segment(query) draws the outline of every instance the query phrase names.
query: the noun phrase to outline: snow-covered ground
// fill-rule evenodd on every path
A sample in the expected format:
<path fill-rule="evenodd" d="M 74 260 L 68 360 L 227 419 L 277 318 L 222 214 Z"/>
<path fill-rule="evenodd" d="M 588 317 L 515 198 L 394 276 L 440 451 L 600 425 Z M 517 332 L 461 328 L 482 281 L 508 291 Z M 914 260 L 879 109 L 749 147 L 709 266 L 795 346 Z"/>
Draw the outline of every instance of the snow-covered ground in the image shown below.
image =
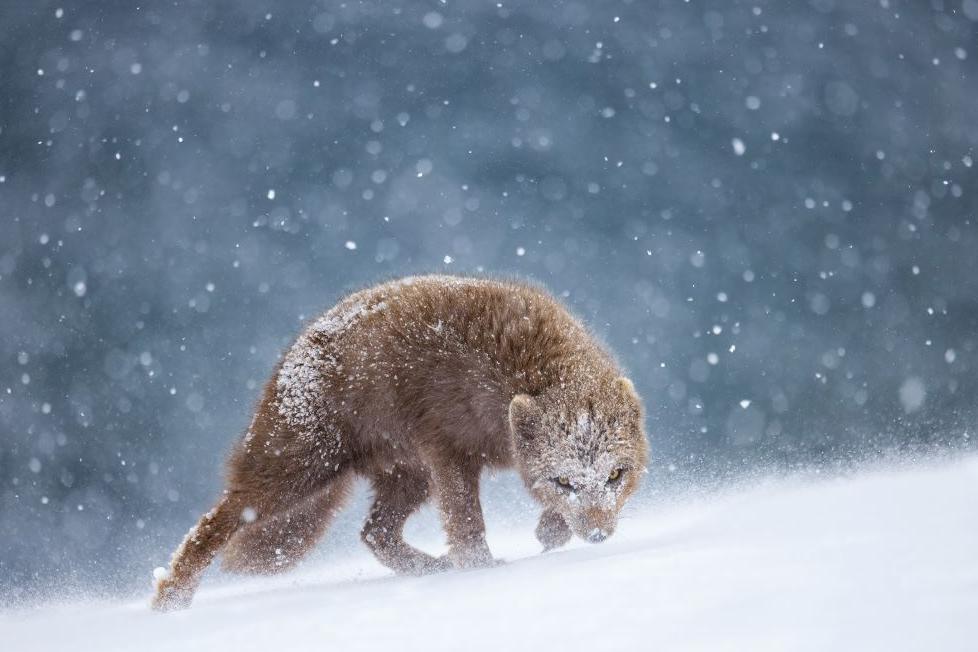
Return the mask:
<path fill-rule="evenodd" d="M 491 526 L 490 545 L 510 563 L 497 568 L 418 578 L 393 578 L 359 549 L 332 563 L 316 562 L 283 577 L 261 580 L 209 580 L 189 611 L 160 615 L 150 612 L 145 603 L 74 603 L 0 614 L 0 647 L 11 652 L 34 650 L 362 650 L 619 650 L 978 650 L 978 457 L 953 462 L 817 481 L 794 479 L 769 481 L 725 494 L 664 505 L 636 505 L 611 541 L 595 546 L 576 544 L 556 553 L 538 555 L 529 529 Z"/>

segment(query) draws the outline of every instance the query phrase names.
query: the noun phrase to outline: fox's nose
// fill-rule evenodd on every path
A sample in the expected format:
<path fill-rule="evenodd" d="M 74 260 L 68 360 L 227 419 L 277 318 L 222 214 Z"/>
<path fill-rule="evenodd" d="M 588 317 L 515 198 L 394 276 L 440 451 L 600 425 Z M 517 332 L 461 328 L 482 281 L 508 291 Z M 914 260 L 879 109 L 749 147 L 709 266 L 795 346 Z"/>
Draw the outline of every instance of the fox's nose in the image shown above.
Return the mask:
<path fill-rule="evenodd" d="M 593 528 L 587 535 L 587 540 L 592 543 L 599 543 L 603 541 L 608 538 L 608 533 L 604 530 L 597 528 Z"/>

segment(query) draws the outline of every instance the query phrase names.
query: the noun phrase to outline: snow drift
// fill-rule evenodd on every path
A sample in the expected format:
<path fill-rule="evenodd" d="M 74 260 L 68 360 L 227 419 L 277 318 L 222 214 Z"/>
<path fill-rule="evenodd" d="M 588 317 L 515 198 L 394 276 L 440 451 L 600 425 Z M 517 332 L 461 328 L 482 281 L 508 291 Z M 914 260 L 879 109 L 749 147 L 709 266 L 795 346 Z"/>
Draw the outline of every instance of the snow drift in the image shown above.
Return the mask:
<path fill-rule="evenodd" d="M 205 583 L 191 610 L 164 615 L 149 612 L 147 600 L 128 603 L 74 603 L 0 614 L 0 636 L 7 651 L 46 650 L 370 650 L 385 647 L 401 650 L 641 649 L 646 650 L 974 650 L 978 634 L 978 457 L 933 466 L 865 473 L 847 478 L 769 481 L 726 494 L 665 505 L 635 505 L 614 538 L 598 546 L 577 543 L 562 551 L 538 556 L 530 528 L 508 532 L 489 521 L 490 545 L 510 563 L 497 568 L 417 578 L 392 578 L 363 551 L 331 563 L 311 564 L 283 578 Z"/>

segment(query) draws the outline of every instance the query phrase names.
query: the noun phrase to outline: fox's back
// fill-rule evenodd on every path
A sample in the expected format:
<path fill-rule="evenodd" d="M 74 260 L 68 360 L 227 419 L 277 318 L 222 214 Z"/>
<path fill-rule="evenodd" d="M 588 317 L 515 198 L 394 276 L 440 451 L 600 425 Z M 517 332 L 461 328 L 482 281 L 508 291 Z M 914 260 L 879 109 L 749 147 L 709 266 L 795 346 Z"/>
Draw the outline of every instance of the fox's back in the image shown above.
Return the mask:
<path fill-rule="evenodd" d="M 500 452 L 495 442 L 506 440 L 505 418 L 508 401 L 516 392 L 534 393 L 574 367 L 617 373 L 612 359 L 569 312 L 549 294 L 532 286 L 516 282 L 449 276 L 418 276 L 379 285 L 352 294 L 309 325 L 284 358 L 275 386 L 280 413 L 301 431 L 313 433 L 330 423 L 354 435 L 360 445 L 372 448 L 420 442 L 452 430 L 466 447 Z"/>

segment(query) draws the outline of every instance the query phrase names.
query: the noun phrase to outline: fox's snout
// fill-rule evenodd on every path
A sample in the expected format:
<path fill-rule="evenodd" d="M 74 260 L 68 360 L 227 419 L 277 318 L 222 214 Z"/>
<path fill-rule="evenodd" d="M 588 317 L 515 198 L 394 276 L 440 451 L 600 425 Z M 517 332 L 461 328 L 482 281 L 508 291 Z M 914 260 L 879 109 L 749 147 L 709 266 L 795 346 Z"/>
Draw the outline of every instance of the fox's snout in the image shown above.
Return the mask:
<path fill-rule="evenodd" d="M 574 532 L 581 538 L 591 543 L 599 543 L 610 537 L 615 532 L 617 514 L 613 511 L 591 507 L 581 511 L 575 520 Z"/>

